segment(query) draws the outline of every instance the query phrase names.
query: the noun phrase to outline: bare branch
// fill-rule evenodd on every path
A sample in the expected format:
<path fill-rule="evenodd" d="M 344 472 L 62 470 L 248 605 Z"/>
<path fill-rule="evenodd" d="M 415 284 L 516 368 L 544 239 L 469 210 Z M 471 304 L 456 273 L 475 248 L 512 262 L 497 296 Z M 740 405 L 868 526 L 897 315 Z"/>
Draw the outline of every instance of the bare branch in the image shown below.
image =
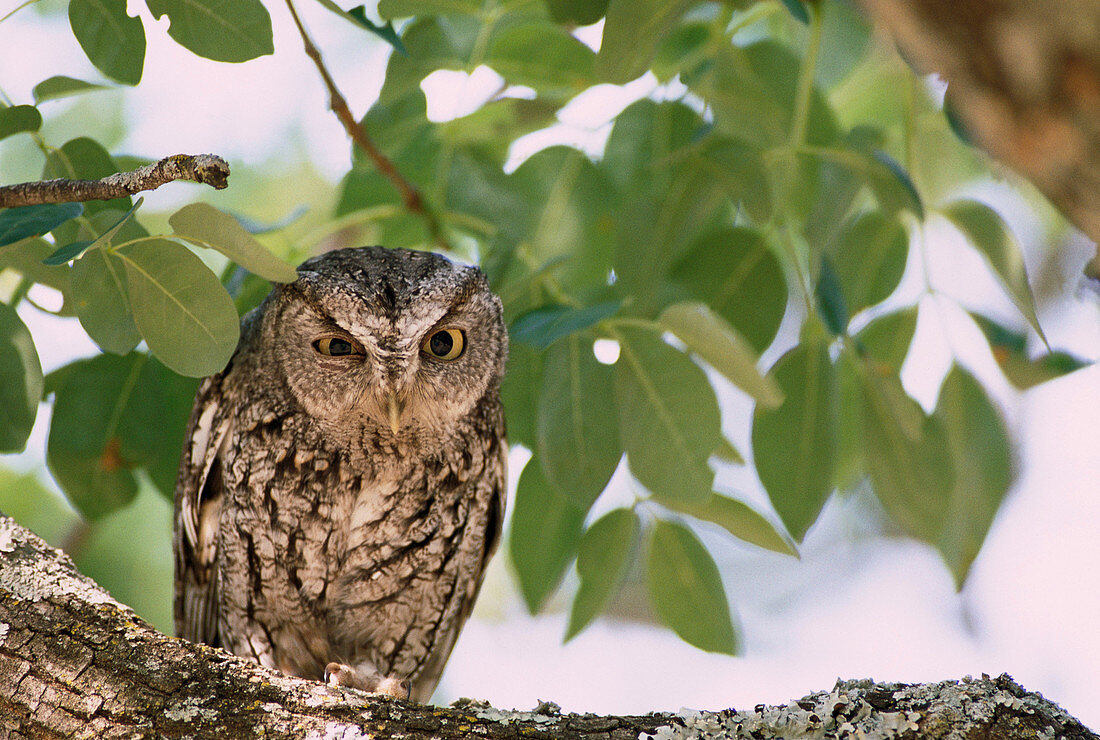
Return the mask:
<path fill-rule="evenodd" d="M 117 173 L 98 180 L 55 179 L 0 186 L 0 207 L 12 207 L 50 203 L 77 202 L 112 199 L 154 189 L 175 180 L 186 180 L 209 185 L 216 189 L 225 189 L 230 172 L 228 164 L 219 156 L 211 154 L 189 155 L 177 154 L 129 172 Z"/>
<path fill-rule="evenodd" d="M 444 239 L 438 219 L 425 204 L 419 191 L 397 168 L 393 162 L 374 144 L 364 127 L 355 118 L 346 101 L 324 63 L 318 48 L 314 45 L 297 12 L 292 0 L 285 1 L 302 39 L 305 51 L 315 64 L 329 92 L 331 108 L 345 129 L 350 139 L 362 150 L 375 166 L 393 185 L 400 195 L 407 210 L 422 217 L 425 221 L 433 241 L 446 250 L 451 248 Z"/>

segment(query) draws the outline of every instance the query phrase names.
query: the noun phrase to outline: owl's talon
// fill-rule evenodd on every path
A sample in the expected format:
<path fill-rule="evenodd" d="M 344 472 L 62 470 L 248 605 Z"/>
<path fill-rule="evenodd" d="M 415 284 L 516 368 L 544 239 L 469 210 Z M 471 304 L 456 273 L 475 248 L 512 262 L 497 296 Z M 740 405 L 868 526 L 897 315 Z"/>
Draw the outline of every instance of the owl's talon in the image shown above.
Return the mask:
<path fill-rule="evenodd" d="M 326 667 L 324 673 L 324 680 L 328 685 L 354 688 L 375 694 L 391 696 L 397 698 L 406 699 L 410 697 L 410 685 L 408 681 L 394 676 L 383 677 L 375 673 L 365 675 L 360 671 L 346 664 L 331 661 Z"/>
<path fill-rule="evenodd" d="M 388 695 L 396 698 L 407 699 L 410 697 L 410 686 L 408 681 L 391 676 L 382 679 L 376 686 L 373 693 Z"/>
<path fill-rule="evenodd" d="M 331 686 L 346 686 L 355 688 L 359 688 L 362 682 L 359 678 L 358 673 L 350 666 L 336 662 L 330 662 L 326 667 L 324 673 L 324 682 Z"/>

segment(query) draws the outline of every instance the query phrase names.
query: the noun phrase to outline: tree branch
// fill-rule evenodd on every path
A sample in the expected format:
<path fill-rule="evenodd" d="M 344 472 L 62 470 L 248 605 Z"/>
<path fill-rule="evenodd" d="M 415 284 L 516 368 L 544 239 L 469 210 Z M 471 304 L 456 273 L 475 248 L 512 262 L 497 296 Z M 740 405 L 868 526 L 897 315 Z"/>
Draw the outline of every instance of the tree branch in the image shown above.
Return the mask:
<path fill-rule="evenodd" d="M 216 189 L 225 189 L 230 172 L 228 164 L 219 156 L 211 154 L 189 155 L 179 154 L 163 158 L 155 163 L 127 172 L 114 174 L 98 180 L 55 179 L 0 186 L 0 207 L 12 207 L 40 204 L 112 199 L 158 188 L 167 183 L 178 180 L 186 180 L 209 185 Z"/>
<path fill-rule="evenodd" d="M 374 143 L 363 126 L 355 119 L 346 101 L 324 63 L 320 53 L 308 34 L 297 12 L 292 0 L 285 1 L 302 40 L 305 51 L 317 68 L 328 90 L 330 97 L 330 107 L 351 139 L 398 191 L 407 210 L 422 217 L 425 221 L 433 241 L 447 251 L 450 247 L 443 238 L 441 227 L 434 213 L 426 206 L 418 189 L 398 169 L 395 165 Z"/>
<path fill-rule="evenodd" d="M 651 738 L 707 738 L 976 737 L 1019 740 L 1044 737 L 1097 740 L 1097 736 L 1040 695 L 1027 693 L 1007 676 L 916 685 L 848 681 L 784 706 L 675 715 L 607 716 L 564 714 L 548 703 L 531 712 L 503 711 L 469 700 L 444 708 L 402 701 L 283 675 L 219 650 L 162 635 L 76 570 L 69 558 L 8 518 L 0 515 L 0 736 L 11 738 L 215 738 L 260 736 L 270 738 L 401 736 L 407 738 L 502 738 L 632 740 Z"/>
<path fill-rule="evenodd" d="M 1100 243 L 1100 37 L 1093 30 L 1100 27 L 1100 5 L 1090 0 L 1065 0 L 1055 3 L 1020 0 L 860 0 L 868 13 L 890 33 L 907 59 L 922 72 L 938 72 L 948 83 L 948 100 L 976 144 L 1032 182 L 1052 203 L 1091 239 Z M 1100 279 L 1100 249 L 1086 273 Z"/>

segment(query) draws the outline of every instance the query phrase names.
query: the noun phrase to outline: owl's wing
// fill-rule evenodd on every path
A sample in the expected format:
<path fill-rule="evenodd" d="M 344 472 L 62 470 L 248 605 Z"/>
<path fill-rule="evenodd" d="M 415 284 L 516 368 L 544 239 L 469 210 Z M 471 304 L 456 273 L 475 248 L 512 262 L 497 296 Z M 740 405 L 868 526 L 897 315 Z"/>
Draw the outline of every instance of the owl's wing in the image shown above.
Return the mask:
<path fill-rule="evenodd" d="M 507 461 L 508 449 L 503 437 L 495 440 L 495 454 L 490 455 L 491 462 L 478 485 L 484 487 L 484 492 L 477 497 L 486 499 L 485 521 L 479 561 L 475 576 L 467 581 L 465 590 L 455 594 L 454 598 L 457 603 L 457 615 L 441 628 L 434 645 L 411 687 L 411 699 L 426 703 L 430 698 L 438 682 L 462 627 L 471 613 L 486 572 L 489 561 L 496 550 L 501 539 L 506 493 Z"/>
<path fill-rule="evenodd" d="M 189 640 L 218 646 L 217 623 L 217 596 L 219 576 L 216 566 L 219 522 L 224 490 L 220 458 L 232 421 L 228 400 L 222 392 L 223 374 L 206 379 L 199 388 L 188 428 L 175 499 L 174 545 L 176 566 L 175 579 L 175 623 L 177 635 Z"/>

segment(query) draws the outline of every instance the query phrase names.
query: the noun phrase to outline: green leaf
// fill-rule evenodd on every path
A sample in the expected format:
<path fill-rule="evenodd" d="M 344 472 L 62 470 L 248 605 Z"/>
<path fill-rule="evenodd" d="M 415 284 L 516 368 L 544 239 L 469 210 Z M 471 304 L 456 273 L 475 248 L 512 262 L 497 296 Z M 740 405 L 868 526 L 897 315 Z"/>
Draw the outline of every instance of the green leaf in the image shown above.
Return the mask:
<path fill-rule="evenodd" d="M 909 210 L 919 219 L 924 220 L 924 209 L 922 199 L 907 171 L 887 153 L 880 149 L 874 149 L 870 155 L 874 163 L 865 170 L 870 186 L 882 208 L 890 213 L 903 209 Z"/>
<path fill-rule="evenodd" d="M 683 14 L 692 4 L 691 0 L 611 0 L 607 3 L 605 23 L 600 50 L 596 58 L 596 74 L 602 81 L 623 85 L 645 73 L 656 55 L 658 46 Z"/>
<path fill-rule="evenodd" d="M 124 357 L 102 355 L 73 363 L 56 392 L 47 446 L 47 465 L 69 501 L 86 519 L 97 519 L 128 504 L 138 492 L 133 470 L 154 458 L 163 426 L 160 411 L 160 398 L 156 383 L 147 376 L 147 355 L 131 354 Z"/>
<path fill-rule="evenodd" d="M 304 205 L 300 205 L 282 218 L 275 221 L 265 222 L 257 221 L 238 214 L 233 214 L 233 218 L 250 234 L 254 236 L 279 231 L 298 221 L 310 210 Z"/>
<path fill-rule="evenodd" d="M 235 0 L 229 3 L 218 0 L 147 0 L 147 4 L 155 19 L 167 14 L 171 21 L 168 33 L 175 41 L 199 56 L 222 62 L 243 62 L 274 52 L 270 17 L 261 0 Z"/>
<path fill-rule="evenodd" d="M 408 55 L 407 51 L 399 36 L 393 26 L 392 22 L 388 22 L 383 25 L 376 24 L 366 16 L 365 6 L 359 5 L 345 11 L 332 0 L 317 0 L 323 7 L 365 29 L 387 42 L 402 55 Z"/>
<path fill-rule="evenodd" d="M 29 279 L 58 291 L 64 298 L 64 304 L 60 310 L 60 315 L 73 316 L 71 304 L 70 271 L 68 265 L 56 266 L 47 266 L 42 263 L 42 259 L 53 251 L 53 245 L 39 238 L 0 248 L 0 270 L 10 268 Z"/>
<path fill-rule="evenodd" d="M 942 425 L 954 465 L 955 477 L 944 525 L 936 544 L 955 579 L 956 588 L 961 589 L 999 508 L 1014 479 L 1011 449 L 1007 431 L 999 413 L 980 385 L 970 374 L 955 365 L 942 385 L 935 415 Z"/>
<path fill-rule="evenodd" d="M 642 99 L 628 106 L 616 117 L 600 163 L 601 170 L 621 190 L 626 191 L 638 185 L 653 185 L 654 189 L 667 195 L 667 188 L 672 175 L 669 165 L 670 161 L 697 141 L 706 124 L 698 114 L 683 103 L 675 102 L 658 103 L 649 99 Z"/>
<path fill-rule="evenodd" d="M 103 85 L 91 83 L 62 75 L 58 75 L 49 78 L 37 84 L 32 90 L 32 94 L 36 103 L 62 98 L 95 90 L 108 89 Z"/>
<path fill-rule="evenodd" d="M 722 44 L 713 55 L 713 63 L 706 66 L 696 79 L 688 79 L 688 85 L 713 107 L 716 131 L 766 150 L 781 147 L 789 147 L 802 61 L 790 47 L 774 39 L 766 39 L 746 45 Z M 840 129 L 827 100 L 815 86 L 807 109 L 805 144 L 816 147 L 835 145 L 840 137 Z"/>
<path fill-rule="evenodd" d="M 150 447 L 154 456 L 144 466 L 150 478 L 163 497 L 170 501 L 174 498 L 180 461 L 180 454 L 196 393 L 201 381 L 196 378 L 184 377 L 168 369 L 154 358 L 150 357 L 142 377 L 144 382 L 152 383 L 159 394 L 157 435 L 151 435 L 153 441 Z"/>
<path fill-rule="evenodd" d="M 544 0 L 551 17 L 555 22 L 571 25 L 584 26 L 595 23 L 606 14 L 608 0 Z"/>
<path fill-rule="evenodd" d="M 716 134 L 711 134 L 698 146 L 688 162 L 700 175 L 711 179 L 715 185 L 722 189 L 733 202 L 741 205 L 753 223 L 764 224 L 770 219 L 773 209 L 771 186 L 762 151 L 746 143 Z"/>
<path fill-rule="evenodd" d="M 821 341 L 796 346 L 781 357 L 769 373 L 778 384 L 785 396 L 783 403 L 774 409 L 757 406 L 753 420 L 752 436 L 753 454 L 758 475 L 787 530 L 800 542 L 815 521 L 832 491 L 837 459 L 838 437 L 838 389 L 837 372 L 830 360 L 827 345 Z"/>
<path fill-rule="evenodd" d="M 755 350 L 723 319 L 703 303 L 686 302 L 672 305 L 661 314 L 659 323 L 674 334 L 694 353 L 698 355 L 716 370 L 762 405 L 774 407 L 779 405 L 783 399 L 782 393 L 774 380 L 761 374 L 757 368 L 758 356 Z"/>
<path fill-rule="evenodd" d="M 482 0 L 381 0 L 378 5 L 378 11 L 381 16 L 387 18 L 398 18 L 416 16 L 442 15 L 447 14 L 477 16 L 482 7 Z"/>
<path fill-rule="evenodd" d="M 14 309 L 0 302 L 0 453 L 22 452 L 36 417 L 39 403 L 43 396 L 44 380 L 41 367 L 31 334 Z"/>
<path fill-rule="evenodd" d="M 168 219 L 175 235 L 191 242 L 198 246 L 217 250 L 252 273 L 272 282 L 290 283 L 298 278 L 295 267 L 278 258 L 258 241 L 232 216 L 204 203 L 193 203 L 177 211 Z"/>
<path fill-rule="evenodd" d="M 543 354 L 525 344 L 512 343 L 509 349 L 506 372 L 501 387 L 501 394 L 505 410 L 508 439 L 511 444 L 521 444 L 531 450 L 537 449 L 537 409 L 541 397 Z"/>
<path fill-rule="evenodd" d="M 25 132 L 33 132 L 39 130 L 42 124 L 42 117 L 36 107 L 29 105 L 17 105 L 9 107 L 0 107 L 0 140 L 15 134 Z"/>
<path fill-rule="evenodd" d="M 547 480 L 574 505 L 587 510 L 603 490 L 617 467 L 622 455 L 614 396 L 612 368 L 597 361 L 593 353 L 591 339 L 574 335 L 554 345 L 546 355 L 538 407 L 538 455 Z"/>
<path fill-rule="evenodd" d="M 619 508 L 609 512 L 594 523 L 584 532 L 578 548 L 577 571 L 580 578 L 580 585 L 573 603 L 565 639 L 567 641 L 582 631 L 605 609 L 624 578 L 630 561 L 630 555 L 636 546 L 641 525 L 636 514 L 632 509 Z"/>
<path fill-rule="evenodd" d="M 746 461 L 740 452 L 728 438 L 723 437 L 720 441 L 719 446 L 714 453 L 717 458 L 729 463 L 739 465 L 744 465 Z"/>
<path fill-rule="evenodd" d="M 683 75 L 682 79 L 693 79 L 700 74 L 700 68 L 710 62 L 709 45 L 716 36 L 716 31 L 712 24 L 695 20 L 685 20 L 675 26 L 660 44 L 650 70 L 663 85 L 679 75 Z"/>
<path fill-rule="evenodd" d="M 41 261 L 45 266 L 58 266 L 67 264 L 71 261 L 79 258 L 89 249 L 93 246 L 94 241 L 90 240 L 80 240 L 82 241 L 71 242 L 54 250 Z"/>
<path fill-rule="evenodd" d="M 664 342 L 656 332 L 624 327 L 615 333 L 620 346 L 620 356 L 615 366 L 615 393 L 620 415 L 620 434 L 631 472 L 651 492 L 665 499 L 704 501 L 711 495 L 714 474 L 708 463 L 709 456 L 719 447 L 722 438 L 719 411 L 714 392 L 702 370 L 685 355 Z"/>
<path fill-rule="evenodd" d="M 943 425 L 936 417 L 926 416 L 917 404 L 905 393 L 897 376 L 880 376 L 866 369 L 860 376 L 862 395 L 862 418 L 864 462 L 876 495 L 892 518 L 912 536 L 932 544 L 937 544 L 947 516 L 952 494 L 954 473 Z"/>
<path fill-rule="evenodd" d="M 122 229 L 124 225 L 133 215 L 143 202 L 143 198 L 139 198 L 130 209 L 109 227 L 93 240 L 87 240 L 70 243 L 58 248 L 43 260 L 43 264 L 53 266 L 65 264 L 80 257 L 89 249 L 96 246 L 103 246 L 109 244 L 110 240 Z"/>
<path fill-rule="evenodd" d="M 125 263 L 120 257 L 106 249 L 97 248 L 88 251 L 72 265 L 70 276 L 72 294 L 76 312 L 82 327 L 101 349 L 114 354 L 123 355 L 131 351 L 142 339 L 133 319 L 127 287 Z"/>
<path fill-rule="evenodd" d="M 537 22 L 509 28 L 495 37 L 489 47 L 485 62 L 512 84 L 529 86 L 541 94 L 569 98 L 594 84 L 593 70 L 595 55 L 587 46 L 556 24 Z"/>
<path fill-rule="evenodd" d="M 808 12 L 802 0 L 780 0 L 794 18 L 804 24 L 808 25 L 810 21 Z"/>
<path fill-rule="evenodd" d="M 917 307 L 913 306 L 899 311 L 878 317 L 869 323 L 855 335 L 855 341 L 862 357 L 873 361 L 872 370 L 881 375 L 898 375 L 906 358 L 915 332 L 917 319 Z"/>
<path fill-rule="evenodd" d="M 858 356 L 845 347 L 840 353 L 837 361 L 839 405 L 838 409 L 837 434 L 838 439 L 836 472 L 834 478 L 836 487 L 842 491 L 852 491 L 865 477 L 863 461 L 864 452 L 863 448 L 861 410 L 862 405 L 859 374 L 862 370 L 862 362 Z"/>
<path fill-rule="evenodd" d="M 545 128 L 554 123 L 556 113 L 560 107 L 557 101 L 542 96 L 533 99 L 501 98 L 490 101 L 469 115 L 447 121 L 438 126 L 441 137 L 448 144 L 484 155 L 491 160 L 496 168 L 501 168 L 507 162 L 512 142 L 523 135 Z M 467 168 L 467 160 L 459 158 L 453 162 L 451 178 L 453 182 L 467 176 L 478 177 L 482 174 L 480 168 Z M 457 189 L 453 186 L 448 188 L 448 196 L 453 197 L 459 195 L 479 200 L 489 198 L 490 193 L 480 189 L 472 192 L 467 189 Z M 494 177 L 504 178 L 502 171 L 493 173 Z M 498 203 L 488 203 L 495 207 Z"/>
<path fill-rule="evenodd" d="M 993 356 L 1008 380 L 1016 388 L 1022 391 L 1093 364 L 1062 351 L 1052 351 L 1033 359 L 1029 357 L 1026 350 L 1027 340 L 1026 335 L 1001 325 L 983 316 L 971 313 L 972 317 L 981 329 L 990 345 Z"/>
<path fill-rule="evenodd" d="M 715 493 L 706 502 L 696 503 L 658 500 L 670 510 L 691 516 L 697 519 L 718 525 L 735 537 L 760 547 L 784 554 L 797 556 L 797 549 L 765 518 L 743 502 Z"/>
<path fill-rule="evenodd" d="M 687 527 L 658 519 L 651 534 L 647 562 L 647 583 L 650 600 L 662 622 L 688 643 L 703 650 L 733 655 L 739 650 L 723 585 L 716 565 L 704 546 Z"/>
<path fill-rule="evenodd" d="M 584 524 L 586 509 L 578 506 L 556 492 L 551 484 L 545 479 L 537 458 L 532 458 L 524 468 L 517 486 L 515 506 L 511 516 L 511 529 L 509 537 L 509 553 L 526 606 L 531 614 L 538 614 L 546 600 L 557 588 L 566 570 L 576 555 Z"/>
<path fill-rule="evenodd" d="M 849 312 L 853 315 L 886 299 L 897 287 L 903 275 L 908 255 L 908 234 L 897 220 L 878 211 L 872 211 L 859 214 L 845 222 L 826 249 Z"/>
<path fill-rule="evenodd" d="M 815 81 L 825 89 L 833 88 L 846 79 L 857 69 L 866 69 L 870 64 L 863 65 L 868 48 L 872 47 L 870 25 L 858 9 L 847 3 L 825 2 L 816 5 L 821 14 L 822 35 L 820 52 L 815 70 Z M 880 73 L 874 79 L 881 82 L 883 77 Z"/>
<path fill-rule="evenodd" d="M 959 200 L 947 205 L 942 212 L 963 234 L 975 249 L 981 253 L 995 273 L 1020 311 L 1046 344 L 1046 339 L 1038 320 L 1022 254 L 1018 243 L 999 214 L 987 205 L 973 200 Z"/>
<path fill-rule="evenodd" d="M 544 306 L 527 312 L 518 317 L 511 325 L 509 333 L 511 341 L 525 343 L 541 350 L 547 349 L 559 339 L 586 329 L 615 314 L 621 305 L 621 300 L 603 302 L 579 309 L 559 304 Z"/>
<path fill-rule="evenodd" d="M 742 228 L 735 228 L 710 234 L 696 241 L 672 271 L 670 278 L 693 299 L 704 302 L 726 320 L 758 352 L 762 352 L 773 341 L 786 309 L 788 290 L 781 266 L 760 232 Z"/>
<path fill-rule="evenodd" d="M 818 278 L 815 288 L 815 297 L 820 317 L 826 327 L 835 335 L 843 334 L 846 330 L 850 315 L 849 309 L 840 284 L 840 280 L 828 257 L 823 255 L 821 260 Z"/>
<path fill-rule="evenodd" d="M 391 22 L 387 22 L 383 25 L 376 24 L 367 17 L 364 4 L 351 8 L 347 15 L 361 26 L 388 43 L 401 54 L 407 56 L 408 53 Z"/>
<path fill-rule="evenodd" d="M 509 178 L 510 189 L 522 198 L 523 208 L 519 213 L 505 213 L 518 232 L 514 235 L 522 239 L 526 257 L 534 264 L 541 265 L 560 261 L 554 272 L 563 285 L 572 290 L 605 288 L 612 268 L 613 244 L 611 205 L 607 198 L 610 187 L 603 173 L 578 150 L 560 145 L 539 151 L 521 164 Z"/>
<path fill-rule="evenodd" d="M 16 207 L 0 211 L 0 247 L 20 241 L 27 238 L 41 236 L 83 213 L 83 205 L 79 203 L 63 203 L 61 204 L 45 204 Z"/>
<path fill-rule="evenodd" d="M 135 324 L 154 355 L 169 368 L 183 375 L 200 377 L 221 371 L 234 352 L 239 336 L 239 319 L 232 300 L 214 274 L 189 249 L 170 241 L 159 239 L 139 243 L 119 249 L 116 253 L 125 264 L 128 291 Z"/>
<path fill-rule="evenodd" d="M 0 467 L 0 510 L 53 545 L 59 546 L 72 531 L 72 527 L 78 522 L 78 517 L 53 491 L 46 487 L 35 472 L 20 473 Z"/>
<path fill-rule="evenodd" d="M 105 75 L 126 85 L 137 85 L 141 79 L 146 47 L 146 42 L 143 25 L 140 18 L 126 15 L 126 0 L 70 0 L 68 10 L 70 25 L 75 36 L 91 62 Z"/>

